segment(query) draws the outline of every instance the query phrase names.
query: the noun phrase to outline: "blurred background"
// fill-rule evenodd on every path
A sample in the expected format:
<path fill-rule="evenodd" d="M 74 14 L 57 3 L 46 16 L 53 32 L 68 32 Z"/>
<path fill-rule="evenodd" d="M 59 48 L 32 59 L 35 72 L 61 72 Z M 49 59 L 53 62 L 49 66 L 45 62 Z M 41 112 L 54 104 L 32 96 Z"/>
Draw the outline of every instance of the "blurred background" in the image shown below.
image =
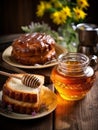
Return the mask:
<path fill-rule="evenodd" d="M 46 16 L 42 19 L 38 18 L 36 15 L 36 10 L 37 4 L 41 1 L 39 0 L 2 0 L 4 1 L 0 1 L 0 35 L 4 35 L 16 33 L 21 33 L 23 32 L 21 28 L 21 26 L 25 26 L 30 24 L 32 22 L 30 21 L 37 22 L 41 22 L 43 21 L 47 23 L 51 26 L 52 29 L 56 29 L 56 26 L 49 20 L 47 16 Z M 88 2 L 90 5 L 90 6 L 87 11 L 88 14 L 86 19 L 85 22 L 90 23 L 92 23 L 98 25 L 98 12 L 97 14 L 98 6 L 98 1 L 96 0 L 88 0 Z"/>

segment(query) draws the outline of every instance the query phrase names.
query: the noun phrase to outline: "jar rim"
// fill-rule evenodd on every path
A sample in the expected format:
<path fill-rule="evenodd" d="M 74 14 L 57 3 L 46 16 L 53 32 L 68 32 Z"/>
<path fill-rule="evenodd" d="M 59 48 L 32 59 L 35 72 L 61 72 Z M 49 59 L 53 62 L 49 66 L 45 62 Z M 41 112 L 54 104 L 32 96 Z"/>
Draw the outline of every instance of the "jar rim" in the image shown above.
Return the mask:
<path fill-rule="evenodd" d="M 76 58 L 78 61 L 79 57 L 82 61 L 82 64 L 83 66 L 87 64 L 88 65 L 90 61 L 89 57 L 86 55 L 82 53 L 74 52 L 66 52 L 68 53 L 63 53 L 58 56 L 58 61 L 59 63 L 62 62 L 64 63 L 66 59 L 67 61 L 67 58 Z"/>

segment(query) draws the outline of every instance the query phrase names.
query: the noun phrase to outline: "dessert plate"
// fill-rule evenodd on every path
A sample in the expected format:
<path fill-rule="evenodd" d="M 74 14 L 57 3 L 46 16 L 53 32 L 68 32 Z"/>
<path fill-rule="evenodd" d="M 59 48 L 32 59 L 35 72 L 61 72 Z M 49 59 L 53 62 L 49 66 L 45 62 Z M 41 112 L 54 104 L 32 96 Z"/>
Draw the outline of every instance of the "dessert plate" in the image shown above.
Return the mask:
<path fill-rule="evenodd" d="M 12 46 L 9 46 L 9 47 L 5 49 L 2 55 L 2 59 L 7 63 L 13 66 L 21 68 L 34 69 L 39 69 L 44 68 L 51 67 L 57 64 L 57 61 L 50 62 L 47 64 L 41 65 L 37 64 L 34 66 L 27 65 L 23 65 L 19 63 L 18 63 L 13 59 L 11 57 Z M 56 49 L 57 57 L 61 54 L 67 52 L 66 48 L 65 50 L 64 47 L 61 46 L 57 44 L 56 45 Z"/>
<path fill-rule="evenodd" d="M 22 120 L 26 120 L 40 118 L 49 114 L 54 111 L 57 105 L 57 101 L 56 94 L 51 91 L 48 87 L 44 87 L 43 85 L 43 90 L 45 91 L 43 91 L 41 100 L 44 105 L 45 103 L 45 107 L 41 110 L 40 111 L 40 112 L 34 114 L 33 112 L 32 115 L 22 114 L 17 113 L 10 111 L 7 109 L 3 108 L 1 104 L 2 100 L 2 91 L 0 91 L 0 114 L 6 117 L 14 119 Z"/>

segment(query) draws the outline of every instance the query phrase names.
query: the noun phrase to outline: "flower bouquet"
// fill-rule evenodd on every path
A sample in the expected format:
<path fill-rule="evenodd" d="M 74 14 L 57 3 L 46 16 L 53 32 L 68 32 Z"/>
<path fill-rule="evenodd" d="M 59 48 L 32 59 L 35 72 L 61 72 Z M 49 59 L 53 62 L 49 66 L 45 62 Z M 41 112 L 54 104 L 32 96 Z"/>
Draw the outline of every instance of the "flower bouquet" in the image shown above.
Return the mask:
<path fill-rule="evenodd" d="M 87 15 L 86 11 L 89 6 L 89 4 L 87 0 L 74 0 L 74 2 L 70 0 L 48 0 L 50 1 L 43 0 L 45 1 L 40 1 L 40 2 L 37 6 L 37 10 L 36 14 L 37 16 L 42 18 L 46 13 L 55 25 L 56 24 L 58 27 L 56 31 L 52 30 L 49 25 L 43 22 L 44 23 L 35 23 L 31 22 L 31 25 L 27 26 L 22 26 L 22 30 L 26 32 L 44 32 L 49 34 L 53 36 L 57 43 L 61 44 L 62 45 L 67 48 L 70 52 L 76 51 L 77 46 L 78 42 L 78 38 L 77 33 L 74 27 L 75 27 L 76 24 L 83 22 Z"/>

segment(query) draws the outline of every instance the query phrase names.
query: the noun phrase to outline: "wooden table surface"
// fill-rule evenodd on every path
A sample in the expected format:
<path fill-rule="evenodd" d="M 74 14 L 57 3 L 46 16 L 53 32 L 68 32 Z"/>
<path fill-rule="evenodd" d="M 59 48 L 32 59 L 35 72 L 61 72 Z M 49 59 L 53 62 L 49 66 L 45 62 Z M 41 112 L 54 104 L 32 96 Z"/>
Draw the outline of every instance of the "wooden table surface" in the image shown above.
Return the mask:
<path fill-rule="evenodd" d="M 83 99 L 79 101 L 69 101 L 63 100 L 58 94 L 57 96 L 58 104 L 55 110 L 51 113 L 50 114 L 40 118 L 36 119 L 27 120 L 23 120 L 11 119 L 0 115 L 0 130 L 98 130 L 98 71 L 96 71 L 96 80 L 93 86 L 84 99 Z M 0 70 L 3 70 L 9 72 L 20 73 L 23 71 L 29 72 L 32 73 L 39 73 L 46 75 L 46 78 L 50 78 L 48 76 L 50 75 L 52 68 L 46 69 L 42 69 L 38 70 L 34 69 L 28 70 L 21 70 L 17 68 L 11 66 L 0 60 Z M 2 90 L 2 87 L 6 79 L 6 77 L 0 75 L 0 90 Z M 6 43 L 2 43 L 0 46 L 0 55 L 2 55 L 2 52 L 10 43 L 6 45 L 3 45 L 4 44 L 6 44 Z M 47 85 L 47 87 L 53 87 L 53 86 L 50 81 L 46 83 Z M 2 45 L 4 46 L 2 48 Z"/>

